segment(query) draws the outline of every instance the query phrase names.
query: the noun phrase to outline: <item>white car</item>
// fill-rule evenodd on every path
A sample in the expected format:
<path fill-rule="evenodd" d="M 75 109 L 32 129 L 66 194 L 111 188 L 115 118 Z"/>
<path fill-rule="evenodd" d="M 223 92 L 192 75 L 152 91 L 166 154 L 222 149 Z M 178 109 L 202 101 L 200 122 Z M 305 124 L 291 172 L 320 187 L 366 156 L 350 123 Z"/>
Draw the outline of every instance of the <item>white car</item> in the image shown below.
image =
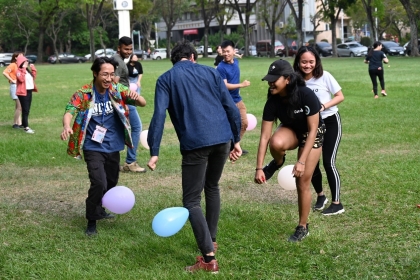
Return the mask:
<path fill-rule="evenodd" d="M 112 55 L 116 53 L 116 51 L 110 48 L 107 48 L 106 51 L 106 55 L 107 57 L 111 57 Z M 104 49 L 99 49 L 95 51 L 95 55 L 96 57 L 100 57 L 104 56 Z M 91 54 L 87 54 L 87 55 L 84 56 L 89 60 L 91 59 Z"/>
<path fill-rule="evenodd" d="M 197 54 L 201 55 L 204 54 L 204 46 L 202 45 L 196 48 Z M 210 56 L 213 52 L 211 47 L 208 47 L 207 52 Z"/>
<path fill-rule="evenodd" d="M 156 49 L 151 52 L 150 57 L 154 60 L 166 59 L 167 57 L 166 48 L 160 48 Z"/>

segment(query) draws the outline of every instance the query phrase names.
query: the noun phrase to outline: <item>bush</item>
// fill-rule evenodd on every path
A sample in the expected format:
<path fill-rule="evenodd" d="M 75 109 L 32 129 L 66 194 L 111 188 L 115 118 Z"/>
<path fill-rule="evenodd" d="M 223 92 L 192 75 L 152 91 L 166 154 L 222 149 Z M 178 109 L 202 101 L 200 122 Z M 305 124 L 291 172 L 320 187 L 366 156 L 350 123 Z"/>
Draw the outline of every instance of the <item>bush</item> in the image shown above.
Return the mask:
<path fill-rule="evenodd" d="M 336 44 L 341 44 L 342 42 L 341 38 L 336 38 Z"/>
<path fill-rule="evenodd" d="M 328 44 L 328 40 L 326 39 L 322 39 L 321 42 L 327 42 Z"/>
<path fill-rule="evenodd" d="M 313 45 L 315 43 L 314 39 L 310 39 L 308 42 L 308 45 Z"/>
<path fill-rule="evenodd" d="M 371 44 L 371 40 L 370 37 L 362 37 L 360 41 L 360 44 L 364 45 L 362 46 L 370 47 L 372 43 Z"/>

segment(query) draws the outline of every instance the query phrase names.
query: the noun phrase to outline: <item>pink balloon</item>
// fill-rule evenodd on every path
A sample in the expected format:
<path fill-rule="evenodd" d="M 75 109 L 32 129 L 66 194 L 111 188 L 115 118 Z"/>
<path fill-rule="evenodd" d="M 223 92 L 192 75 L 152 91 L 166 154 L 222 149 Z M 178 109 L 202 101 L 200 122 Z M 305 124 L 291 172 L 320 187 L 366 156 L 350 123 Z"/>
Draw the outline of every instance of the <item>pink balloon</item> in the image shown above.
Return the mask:
<path fill-rule="evenodd" d="M 111 211 L 117 214 L 123 214 L 129 212 L 133 207 L 135 203 L 135 197 L 133 192 L 128 188 L 124 186 L 115 186 L 105 193 L 102 199 L 102 205 Z"/>
<path fill-rule="evenodd" d="M 133 83 L 130 83 L 130 90 L 133 91 L 137 91 L 137 84 Z"/>
<path fill-rule="evenodd" d="M 257 120 L 255 116 L 251 114 L 247 114 L 248 124 L 247 131 L 255 129 L 255 128 L 257 124 Z"/>

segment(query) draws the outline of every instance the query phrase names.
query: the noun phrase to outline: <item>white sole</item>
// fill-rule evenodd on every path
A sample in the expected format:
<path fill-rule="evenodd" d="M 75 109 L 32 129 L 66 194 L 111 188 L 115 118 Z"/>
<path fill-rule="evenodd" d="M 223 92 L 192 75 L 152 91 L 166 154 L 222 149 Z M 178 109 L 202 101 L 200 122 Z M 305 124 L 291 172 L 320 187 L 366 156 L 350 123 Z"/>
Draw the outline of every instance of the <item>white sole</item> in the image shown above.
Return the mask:
<path fill-rule="evenodd" d="M 328 213 L 326 214 L 322 213 L 322 215 L 327 216 L 336 215 L 344 213 L 345 211 L 346 210 L 342 209 L 338 211 L 333 213 Z"/>

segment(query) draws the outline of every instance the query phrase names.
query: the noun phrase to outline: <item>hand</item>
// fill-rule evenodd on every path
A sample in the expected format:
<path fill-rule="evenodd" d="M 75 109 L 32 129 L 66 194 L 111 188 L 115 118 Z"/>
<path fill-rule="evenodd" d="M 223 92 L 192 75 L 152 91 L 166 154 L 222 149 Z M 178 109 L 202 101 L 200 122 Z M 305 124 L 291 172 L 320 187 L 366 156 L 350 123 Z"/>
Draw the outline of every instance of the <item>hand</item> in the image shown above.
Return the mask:
<path fill-rule="evenodd" d="M 255 183 L 259 184 L 266 183 L 266 180 L 265 175 L 263 171 L 264 170 L 256 170 L 254 181 Z"/>
<path fill-rule="evenodd" d="M 239 159 L 242 154 L 242 150 L 240 146 L 240 145 L 239 141 L 238 143 L 235 143 L 234 148 L 230 153 L 229 156 L 230 161 L 234 162 Z"/>
<path fill-rule="evenodd" d="M 241 83 L 242 87 L 245 87 L 250 86 L 250 81 L 246 80 L 245 80 Z"/>
<path fill-rule="evenodd" d="M 153 171 L 155 170 L 158 159 L 158 156 L 152 156 L 149 161 L 147 165 L 150 170 Z"/>
<path fill-rule="evenodd" d="M 128 96 L 129 98 L 134 100 L 138 100 L 139 96 L 137 92 L 135 91 L 130 90 Z"/>
<path fill-rule="evenodd" d="M 302 177 L 304 174 L 305 169 L 305 165 L 298 162 L 296 162 L 295 166 L 294 164 L 293 172 L 293 176 L 297 178 Z"/>
<path fill-rule="evenodd" d="M 69 127 L 65 127 L 64 126 L 63 131 L 60 136 L 63 141 L 67 140 L 69 135 L 72 135 L 73 134 L 73 130 Z"/>

